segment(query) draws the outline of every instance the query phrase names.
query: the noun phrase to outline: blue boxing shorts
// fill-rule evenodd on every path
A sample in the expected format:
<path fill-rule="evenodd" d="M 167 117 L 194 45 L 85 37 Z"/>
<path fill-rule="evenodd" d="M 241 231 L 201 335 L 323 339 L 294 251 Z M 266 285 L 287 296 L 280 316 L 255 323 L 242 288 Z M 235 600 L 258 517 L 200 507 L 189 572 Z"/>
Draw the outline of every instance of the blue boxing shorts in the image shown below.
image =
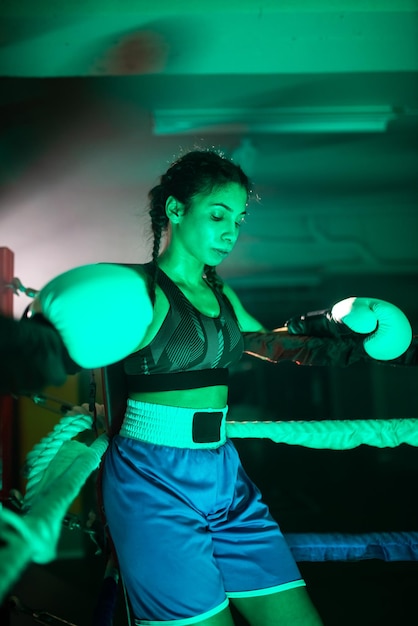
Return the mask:
<path fill-rule="evenodd" d="M 182 449 L 152 444 L 118 436 L 113 439 L 105 458 L 102 484 L 105 513 L 121 571 L 137 624 L 153 624 L 163 621 L 183 625 L 194 623 L 194 618 L 206 619 L 228 606 L 228 598 L 256 596 L 305 585 L 280 529 L 261 500 L 260 492 L 244 472 L 237 451 L 230 440 L 216 449 Z"/>

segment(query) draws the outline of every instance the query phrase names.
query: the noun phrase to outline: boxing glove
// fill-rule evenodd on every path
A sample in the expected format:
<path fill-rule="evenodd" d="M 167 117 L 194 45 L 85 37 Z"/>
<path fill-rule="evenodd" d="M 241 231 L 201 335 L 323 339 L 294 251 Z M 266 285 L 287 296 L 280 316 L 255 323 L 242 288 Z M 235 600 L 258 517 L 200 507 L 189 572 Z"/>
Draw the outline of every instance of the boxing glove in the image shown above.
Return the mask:
<path fill-rule="evenodd" d="M 351 297 L 336 303 L 331 310 L 315 311 L 299 317 L 292 318 L 285 323 L 290 334 L 326 337 L 345 338 L 355 333 L 363 336 L 362 344 L 366 354 L 373 359 L 385 361 L 399 358 L 409 347 L 412 340 L 412 329 L 408 320 L 402 311 L 394 305 L 385 301 L 373 298 Z"/>
<path fill-rule="evenodd" d="M 138 270 L 129 267 L 113 264 L 96 264 L 77 267 L 58 276 L 45 285 L 37 294 L 31 306 L 31 313 L 41 313 L 59 333 L 72 360 L 83 368 L 94 368 L 103 367 L 119 361 L 138 348 L 153 317 L 153 308 L 148 292 L 147 278 L 138 265 Z"/>
<path fill-rule="evenodd" d="M 70 358 L 61 338 L 55 329 L 50 326 L 42 316 L 36 315 L 30 320 L 24 319 L 20 321 L 0 315 L 0 394 L 10 394 L 21 395 L 39 393 L 48 385 L 61 386 L 65 381 L 68 374 L 74 374 L 80 369 Z"/>

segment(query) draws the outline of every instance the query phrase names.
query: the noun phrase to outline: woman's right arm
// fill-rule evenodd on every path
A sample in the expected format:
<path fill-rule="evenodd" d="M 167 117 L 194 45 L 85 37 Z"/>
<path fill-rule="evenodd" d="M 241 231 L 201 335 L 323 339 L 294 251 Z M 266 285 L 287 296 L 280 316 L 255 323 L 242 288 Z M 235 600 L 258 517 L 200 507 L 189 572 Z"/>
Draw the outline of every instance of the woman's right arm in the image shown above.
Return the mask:
<path fill-rule="evenodd" d="M 119 361 L 134 351 L 143 339 L 153 318 L 153 307 L 148 292 L 148 282 L 143 270 L 115 264 L 92 264 L 74 268 L 58 276 L 45 285 L 36 296 L 33 305 L 33 310 L 42 314 L 59 333 L 70 356 L 80 367 L 89 369 L 103 367 Z"/>
<path fill-rule="evenodd" d="M 143 270 L 112 264 L 96 264 L 75 268 L 54 278 L 41 289 L 32 303 L 29 318 L 19 321 L 2 316 L 0 320 L 0 393 L 27 394 L 39 392 L 47 385 L 63 385 L 67 376 L 83 368 L 100 368 L 119 361 L 136 349 L 145 335 L 153 317 L 153 308 L 148 293 L 147 281 Z"/>

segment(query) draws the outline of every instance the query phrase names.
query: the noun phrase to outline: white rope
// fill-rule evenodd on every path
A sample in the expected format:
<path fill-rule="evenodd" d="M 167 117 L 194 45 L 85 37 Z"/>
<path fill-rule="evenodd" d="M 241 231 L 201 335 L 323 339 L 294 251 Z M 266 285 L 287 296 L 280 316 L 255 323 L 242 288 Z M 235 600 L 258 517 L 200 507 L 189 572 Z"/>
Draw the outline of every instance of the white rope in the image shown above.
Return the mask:
<path fill-rule="evenodd" d="M 44 480 L 39 484 L 30 509 L 25 515 L 19 515 L 7 509 L 0 510 L 0 535 L 5 543 L 0 560 L 0 602 L 5 594 L 29 562 L 44 563 L 51 561 L 56 555 L 56 548 L 61 531 L 63 518 L 72 502 L 78 495 L 86 480 L 99 465 L 103 454 L 108 446 L 108 437 L 104 433 L 89 447 L 77 441 L 68 441 L 64 442 L 45 472 Z"/>
<path fill-rule="evenodd" d="M 109 443 L 106 435 L 97 438 L 90 447 L 70 439 L 82 431 L 92 426 L 91 415 L 80 413 L 65 416 L 28 456 L 28 465 L 30 469 L 29 490 L 25 496 L 24 505 L 27 511 L 25 515 L 18 515 L 5 509 L 0 512 L 0 533 L 7 545 L 6 552 L 10 551 L 10 558 L 2 559 L 0 566 L 0 599 L 30 560 L 43 564 L 54 558 L 63 518 L 70 505 L 91 473 L 97 468 Z M 313 448 L 349 449 L 363 444 L 380 447 L 395 447 L 405 443 L 418 447 L 418 419 L 375 420 L 262 422 L 227 422 L 227 435 L 233 438 L 269 438 L 276 442 Z"/>
<path fill-rule="evenodd" d="M 418 446 L 418 419 L 408 418 L 409 419 L 345 420 L 299 421 L 264 421 L 247 422 L 227 421 L 227 436 L 234 438 L 268 438 L 277 443 L 284 443 L 292 445 L 298 445 L 310 448 L 342 450 L 351 449 L 361 445 L 367 445 L 380 448 L 389 447 L 396 447 L 402 444 Z"/>
<path fill-rule="evenodd" d="M 100 436 L 89 446 L 90 450 L 94 450 L 100 459 L 102 458 L 107 449 L 109 445 L 109 440 L 108 435 L 104 434 Z"/>
<path fill-rule="evenodd" d="M 78 412 L 66 414 L 54 428 L 27 454 L 25 466 L 25 474 L 27 478 L 26 492 L 23 504 L 24 508 L 30 507 L 34 496 L 47 468 L 55 457 L 64 442 L 69 440 L 76 436 L 81 432 L 92 427 L 93 418 L 88 414 Z M 83 407 L 76 407 L 79 409 Z"/>

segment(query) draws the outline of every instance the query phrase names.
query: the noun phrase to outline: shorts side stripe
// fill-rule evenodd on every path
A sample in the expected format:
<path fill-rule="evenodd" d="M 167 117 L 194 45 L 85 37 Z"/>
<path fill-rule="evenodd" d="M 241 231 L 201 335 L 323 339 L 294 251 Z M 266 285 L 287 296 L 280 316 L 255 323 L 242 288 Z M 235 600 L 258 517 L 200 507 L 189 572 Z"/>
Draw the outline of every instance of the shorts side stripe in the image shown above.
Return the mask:
<path fill-rule="evenodd" d="M 306 586 L 305 580 L 298 580 L 267 588 L 247 591 L 237 592 L 226 592 L 228 597 L 232 599 L 235 598 L 242 598 L 262 596 L 284 591 L 299 587 Z"/>
<path fill-rule="evenodd" d="M 152 621 L 139 619 L 135 619 L 135 626 L 156 626 L 160 625 L 171 626 L 190 626 L 196 624 L 217 614 L 223 610 L 228 607 L 229 603 L 228 597 L 226 600 L 216 607 L 204 613 L 197 616 L 192 617 L 183 619 L 163 621 Z"/>

